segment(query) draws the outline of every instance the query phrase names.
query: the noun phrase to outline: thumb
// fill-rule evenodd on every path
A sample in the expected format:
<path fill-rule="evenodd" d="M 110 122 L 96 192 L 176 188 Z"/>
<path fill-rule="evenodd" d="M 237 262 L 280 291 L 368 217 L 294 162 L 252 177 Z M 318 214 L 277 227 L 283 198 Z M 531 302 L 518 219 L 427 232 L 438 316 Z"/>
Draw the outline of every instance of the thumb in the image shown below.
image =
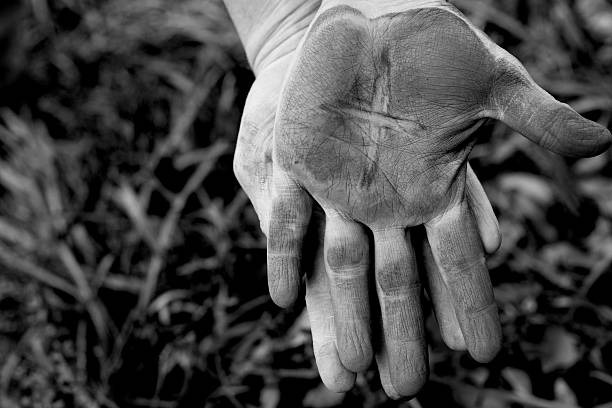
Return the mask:
<path fill-rule="evenodd" d="M 497 59 L 497 70 L 491 96 L 492 111 L 490 116 L 503 122 L 532 141 L 551 151 L 565 156 L 576 157 L 587 157 L 599 154 L 608 149 L 612 143 L 612 137 L 609 131 L 600 125 L 583 117 L 566 104 L 560 102 L 535 83 L 520 62 L 504 50 L 502 56 Z"/>

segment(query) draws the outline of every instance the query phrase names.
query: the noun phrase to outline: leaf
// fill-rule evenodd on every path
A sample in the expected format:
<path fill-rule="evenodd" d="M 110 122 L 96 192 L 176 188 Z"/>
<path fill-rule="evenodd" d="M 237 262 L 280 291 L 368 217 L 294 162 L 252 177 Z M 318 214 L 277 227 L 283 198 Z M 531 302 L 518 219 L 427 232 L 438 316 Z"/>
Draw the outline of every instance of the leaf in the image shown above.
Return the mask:
<path fill-rule="evenodd" d="M 532 390 L 532 385 L 531 380 L 527 373 L 521 370 L 511 367 L 507 367 L 502 370 L 502 375 L 510 384 L 517 395 L 524 396 L 529 396 L 533 395 Z"/>
<path fill-rule="evenodd" d="M 277 407 L 280 400 L 280 392 L 278 388 L 270 386 L 266 386 L 261 393 L 260 399 L 262 408 L 273 408 Z"/>
<path fill-rule="evenodd" d="M 599 177 L 594 177 L 579 181 L 579 186 L 582 193 L 596 201 L 603 215 L 612 216 L 612 183 L 609 178 Z"/>
<path fill-rule="evenodd" d="M 542 359 L 542 370 L 546 373 L 559 369 L 566 369 L 572 367 L 580 358 L 580 354 L 578 348 L 578 340 L 575 335 L 568 333 L 563 327 L 549 327 L 546 333 L 542 345 L 541 343 Z"/>
<path fill-rule="evenodd" d="M 321 384 L 318 387 L 311 390 L 306 394 L 303 401 L 303 405 L 306 407 L 318 408 L 322 408 L 333 407 L 341 404 L 344 398 L 345 394 L 341 393 L 337 393 L 330 390 Z"/>
<path fill-rule="evenodd" d="M 582 18 L 586 21 L 585 28 L 602 40 L 612 40 L 612 5 L 605 0 L 581 0 L 577 2 L 576 7 Z"/>
<path fill-rule="evenodd" d="M 577 398 L 574 392 L 567 383 L 566 381 L 559 377 L 554 384 L 554 391 L 556 399 L 557 400 L 569 405 L 578 405 Z"/>
<path fill-rule="evenodd" d="M 522 195 L 543 206 L 550 206 L 554 201 L 554 193 L 549 182 L 542 177 L 526 173 L 508 173 L 499 178 L 499 184 L 502 189 L 508 192 L 515 192 Z"/>
<path fill-rule="evenodd" d="M 156 235 L 149 219 L 146 214 L 146 211 L 141 199 L 130 185 L 124 182 L 120 186 L 115 192 L 114 190 L 113 199 L 118 206 L 122 209 L 132 222 L 142 238 L 148 243 L 151 248 L 156 248 L 157 244 Z"/>
<path fill-rule="evenodd" d="M 596 175 L 603 170 L 608 163 L 608 158 L 606 153 L 596 156 L 577 160 L 573 167 L 573 171 L 578 175 L 584 176 L 589 175 Z"/>
<path fill-rule="evenodd" d="M 307 312 L 305 309 L 296 320 L 295 322 L 289 330 L 287 337 L 292 347 L 296 347 L 304 345 L 308 345 L 312 342 L 310 334 L 310 323 Z"/>

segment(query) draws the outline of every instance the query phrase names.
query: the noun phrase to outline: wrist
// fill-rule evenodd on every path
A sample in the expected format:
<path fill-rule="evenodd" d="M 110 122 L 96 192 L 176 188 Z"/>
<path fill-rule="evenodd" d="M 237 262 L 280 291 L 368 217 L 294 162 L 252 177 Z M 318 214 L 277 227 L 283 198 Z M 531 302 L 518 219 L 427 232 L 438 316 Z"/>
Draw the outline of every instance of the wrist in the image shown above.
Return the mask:
<path fill-rule="evenodd" d="M 224 0 L 226 6 L 237 30 L 249 62 L 256 75 L 264 68 L 274 61 L 295 50 L 319 8 L 321 0 Z"/>
<path fill-rule="evenodd" d="M 401 12 L 412 9 L 432 7 L 443 7 L 449 4 L 447 0 L 322 0 L 319 14 L 334 7 L 341 6 L 349 6 L 362 12 L 367 18 L 375 18 L 387 14 Z"/>

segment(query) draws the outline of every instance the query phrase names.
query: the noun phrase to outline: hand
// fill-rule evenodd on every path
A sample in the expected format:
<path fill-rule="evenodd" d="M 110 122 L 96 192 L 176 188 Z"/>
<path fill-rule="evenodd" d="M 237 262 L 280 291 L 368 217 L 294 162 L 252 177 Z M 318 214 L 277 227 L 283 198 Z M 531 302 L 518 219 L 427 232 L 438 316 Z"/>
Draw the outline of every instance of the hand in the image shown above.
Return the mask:
<path fill-rule="evenodd" d="M 368 298 L 361 299 L 364 312 L 357 320 L 345 315 L 355 301 L 350 292 L 344 289 L 341 281 L 335 280 L 334 286 L 330 286 L 323 259 L 324 230 L 328 231 L 328 240 L 333 240 L 335 228 L 325 228 L 324 218 L 318 217 L 314 230 L 317 234 L 309 242 L 315 261 L 309 267 L 306 279 L 306 302 L 311 323 L 315 355 L 322 379 L 329 388 L 338 391 L 346 391 L 353 386 L 356 371 L 361 371 L 366 368 L 372 357 L 372 345 L 370 331 L 369 307 Z M 267 235 L 272 189 L 272 137 L 274 121 L 284 78 L 294 55 L 289 54 L 261 67 L 247 100 L 237 145 L 234 165 L 236 174 L 243 187 L 251 199 L 260 218 L 262 229 Z M 445 342 L 454 349 L 465 349 L 465 343 L 458 324 L 455 312 L 440 274 L 432 260 L 425 239 L 418 244 L 424 246 L 425 261 L 428 289 Z M 470 204 L 479 221 L 478 225 L 485 247 L 492 252 L 499 246 L 500 239 L 496 219 L 483 191 L 474 174 L 469 170 L 468 188 Z M 402 395 L 392 384 L 388 360 L 382 348 L 379 357 L 381 380 L 389 396 L 398 397 Z M 277 285 L 271 275 L 273 299 L 286 298 L 286 294 L 275 289 L 286 285 Z M 369 285 L 366 274 L 353 278 L 353 283 L 357 288 Z M 426 379 L 426 372 L 422 372 L 415 381 L 414 376 L 403 376 L 412 382 L 418 382 L 415 389 Z M 351 352 L 350 344 L 359 344 L 358 349 L 369 350 L 364 353 Z M 499 344 L 499 337 L 488 341 L 495 350 Z M 334 305 L 338 317 L 334 320 Z M 398 387 L 402 391 L 401 382 Z"/>
<path fill-rule="evenodd" d="M 383 321 L 383 347 L 378 359 L 382 376 L 387 369 L 392 389 L 401 395 L 410 395 L 419 387 L 427 366 L 415 252 L 405 236 L 405 227 L 425 226 L 431 253 L 455 311 L 460 332 L 471 355 L 479 361 L 489 361 L 498 349 L 500 330 L 477 227 L 478 219 L 469 208 L 467 189 L 467 156 L 475 141 L 471 135 L 486 117 L 499 119 L 547 149 L 570 156 L 597 155 L 610 145 L 610 132 L 585 119 L 537 86 L 517 60 L 494 44 L 449 5 L 441 1 L 436 7 L 412 9 L 381 0 L 372 8 L 333 7 L 325 7 L 325 2 L 300 48 L 286 82 L 276 120 L 272 169 L 274 182 L 268 234 L 269 270 L 273 285 L 271 292 L 295 294 L 299 280 L 301 252 L 309 223 L 312 196 L 326 212 L 325 263 L 330 278 L 338 346 L 343 366 L 358 372 L 371 349 L 367 327 L 369 321 L 367 271 L 370 256 L 369 237 L 373 235 L 376 290 Z M 351 4 L 372 4 L 365 0 Z"/>
<path fill-rule="evenodd" d="M 323 243 L 326 229 L 324 216 L 317 216 L 313 230 L 316 235 L 309 240 L 307 246 L 314 259 L 306 276 L 306 303 L 312 329 L 315 356 L 321 377 L 327 387 L 336 391 L 346 391 L 353 387 L 355 376 L 354 372 L 347 369 L 340 359 L 347 361 L 346 366 L 362 371 L 372 357 L 362 359 L 349 355 L 347 344 L 353 343 L 356 339 L 351 333 L 370 333 L 370 318 L 351 320 L 342 314 L 350 309 L 341 307 L 354 303 L 349 291 L 343 290 L 341 281 L 330 287 L 323 256 Z M 238 140 L 234 164 L 237 177 L 250 198 L 260 219 L 262 229 L 266 235 L 272 194 L 272 143 L 273 125 L 282 87 L 282 83 L 293 55 L 288 55 L 260 72 L 251 90 L 246 104 Z M 426 284 L 445 342 L 453 349 L 464 350 L 466 346 L 458 324 L 453 304 L 449 300 L 448 291 L 434 262 L 426 239 L 419 242 L 424 259 Z M 468 200 L 479 221 L 478 225 L 485 247 L 490 252 L 494 252 L 501 242 L 496 219 L 483 190 L 472 170 L 468 169 Z M 401 397 L 400 393 L 392 385 L 387 359 L 380 358 L 381 380 L 386 391 L 391 397 Z M 367 275 L 354 279 L 354 284 L 359 287 L 367 286 Z M 371 337 L 362 338 L 364 349 L 371 347 Z M 491 339 L 492 347 L 497 347 L 500 339 Z M 329 227 L 329 240 L 336 232 Z M 418 376 L 421 382 L 427 377 L 425 373 Z M 334 320 L 334 306 L 338 306 L 337 316 Z M 276 293 L 275 298 L 285 296 Z"/>

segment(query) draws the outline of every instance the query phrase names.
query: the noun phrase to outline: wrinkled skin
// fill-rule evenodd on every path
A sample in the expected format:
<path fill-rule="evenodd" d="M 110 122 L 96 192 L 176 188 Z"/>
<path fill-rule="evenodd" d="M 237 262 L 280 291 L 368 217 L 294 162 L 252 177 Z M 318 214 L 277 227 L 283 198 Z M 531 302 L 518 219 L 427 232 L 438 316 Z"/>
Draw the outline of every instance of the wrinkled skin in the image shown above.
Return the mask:
<path fill-rule="evenodd" d="M 263 68 L 258 75 L 246 103 L 237 144 L 234 165 L 236 175 L 251 200 L 260 219 L 263 232 L 268 235 L 268 223 L 271 204 L 273 174 L 272 149 L 274 120 L 284 77 L 293 58 L 289 55 Z M 314 350 L 321 377 L 327 387 L 336 391 L 347 391 L 353 386 L 356 375 L 342 364 L 338 349 L 347 350 L 343 344 L 353 342 L 350 336 L 345 335 L 347 325 L 342 323 L 342 316 L 336 329 L 332 293 L 336 294 L 335 303 L 349 307 L 352 303 L 348 296 L 331 287 L 326 271 L 323 256 L 323 242 L 326 237 L 329 242 L 338 234 L 333 228 L 326 228 L 323 216 L 318 216 L 307 245 L 314 261 L 306 269 L 306 303 L 311 324 Z M 431 253 L 425 241 L 419 240 L 419 246 L 423 246 L 424 261 L 426 270 L 425 279 L 443 337 L 448 345 L 455 349 L 465 349 L 465 343 L 458 324 L 454 308 L 449 300 L 448 291 L 435 264 L 431 258 Z M 499 232 L 495 217 L 482 189 L 473 173 L 469 170 L 468 188 L 470 205 L 479 217 L 479 227 L 485 246 L 494 251 L 499 244 Z M 379 355 L 381 381 L 390 396 L 396 398 L 402 396 L 392 387 L 385 350 L 381 348 Z M 367 285 L 367 277 L 363 276 L 355 281 L 358 286 Z M 362 329 L 368 330 L 372 323 L 366 319 L 362 324 Z M 393 316 L 388 313 L 381 316 L 383 320 L 392 320 Z M 421 373 L 417 378 L 422 382 L 427 376 Z M 371 306 L 366 302 L 365 307 Z"/>
<path fill-rule="evenodd" d="M 494 88 L 498 83 L 512 80 L 512 66 L 506 69 L 467 23 L 452 12 L 438 8 L 421 9 L 369 19 L 353 8 L 339 7 L 324 12 L 313 25 L 287 85 L 278 123 L 277 156 L 280 167 L 286 169 L 325 207 L 330 207 L 374 229 L 400 228 L 424 224 L 453 207 L 463 197 L 466 159 L 475 140 L 470 136 L 483 117 L 492 116 Z M 590 123 L 590 129 L 578 129 L 594 142 L 583 151 L 571 149 L 570 154 L 595 153 L 604 129 Z M 551 112 L 550 119 L 563 119 L 560 112 Z"/>
<path fill-rule="evenodd" d="M 547 149 L 570 156 L 595 156 L 610 146 L 610 133 L 599 125 L 585 119 L 538 87 L 516 60 L 485 37 L 448 4 L 440 7 L 400 11 L 373 17 L 347 6 L 330 8 L 317 16 L 295 57 L 284 85 L 275 118 L 272 161 L 265 155 L 273 176 L 264 224 L 268 237 L 268 266 L 271 295 L 283 306 L 293 302 L 306 261 L 302 254 L 310 223 L 313 199 L 326 211 L 323 259 L 314 263 L 326 269 L 327 281 L 319 274 L 310 282 L 320 282 L 319 302 L 308 303 L 311 318 L 326 320 L 329 351 L 337 371 L 329 371 L 351 383 L 348 373 L 364 371 L 375 352 L 384 388 L 390 396 L 412 396 L 418 391 L 427 375 L 427 355 L 421 307 L 421 285 L 417 268 L 418 254 L 423 253 L 429 289 L 444 338 L 452 348 L 466 348 L 476 360 L 486 362 L 495 356 L 502 336 L 484 258 L 488 233 L 478 209 L 488 206 L 471 203 L 473 182 L 466 161 L 474 141 L 472 134 L 485 117 L 498 118 Z M 381 333 L 371 333 L 369 267 L 374 266 L 374 285 L 382 322 Z M 415 239 L 412 227 L 425 226 L 427 241 Z M 311 313 L 313 303 L 331 307 L 332 313 Z M 335 322 L 335 334 L 330 333 L 331 322 Z M 325 383 L 335 382 L 322 374 Z"/>
<path fill-rule="evenodd" d="M 494 60 L 485 48 L 472 46 L 478 40 L 473 32 L 458 18 L 445 11 L 433 8 L 368 20 L 355 9 L 345 7 L 324 12 L 313 26 L 287 90 L 279 124 L 278 155 L 281 167 L 289 169 L 317 200 L 375 229 L 400 228 L 423 224 L 450 207 L 463 194 L 462 185 L 453 181 L 465 178 L 465 162 L 473 141 L 468 136 L 478 124 L 479 108 L 485 102 L 494 77 Z"/>

